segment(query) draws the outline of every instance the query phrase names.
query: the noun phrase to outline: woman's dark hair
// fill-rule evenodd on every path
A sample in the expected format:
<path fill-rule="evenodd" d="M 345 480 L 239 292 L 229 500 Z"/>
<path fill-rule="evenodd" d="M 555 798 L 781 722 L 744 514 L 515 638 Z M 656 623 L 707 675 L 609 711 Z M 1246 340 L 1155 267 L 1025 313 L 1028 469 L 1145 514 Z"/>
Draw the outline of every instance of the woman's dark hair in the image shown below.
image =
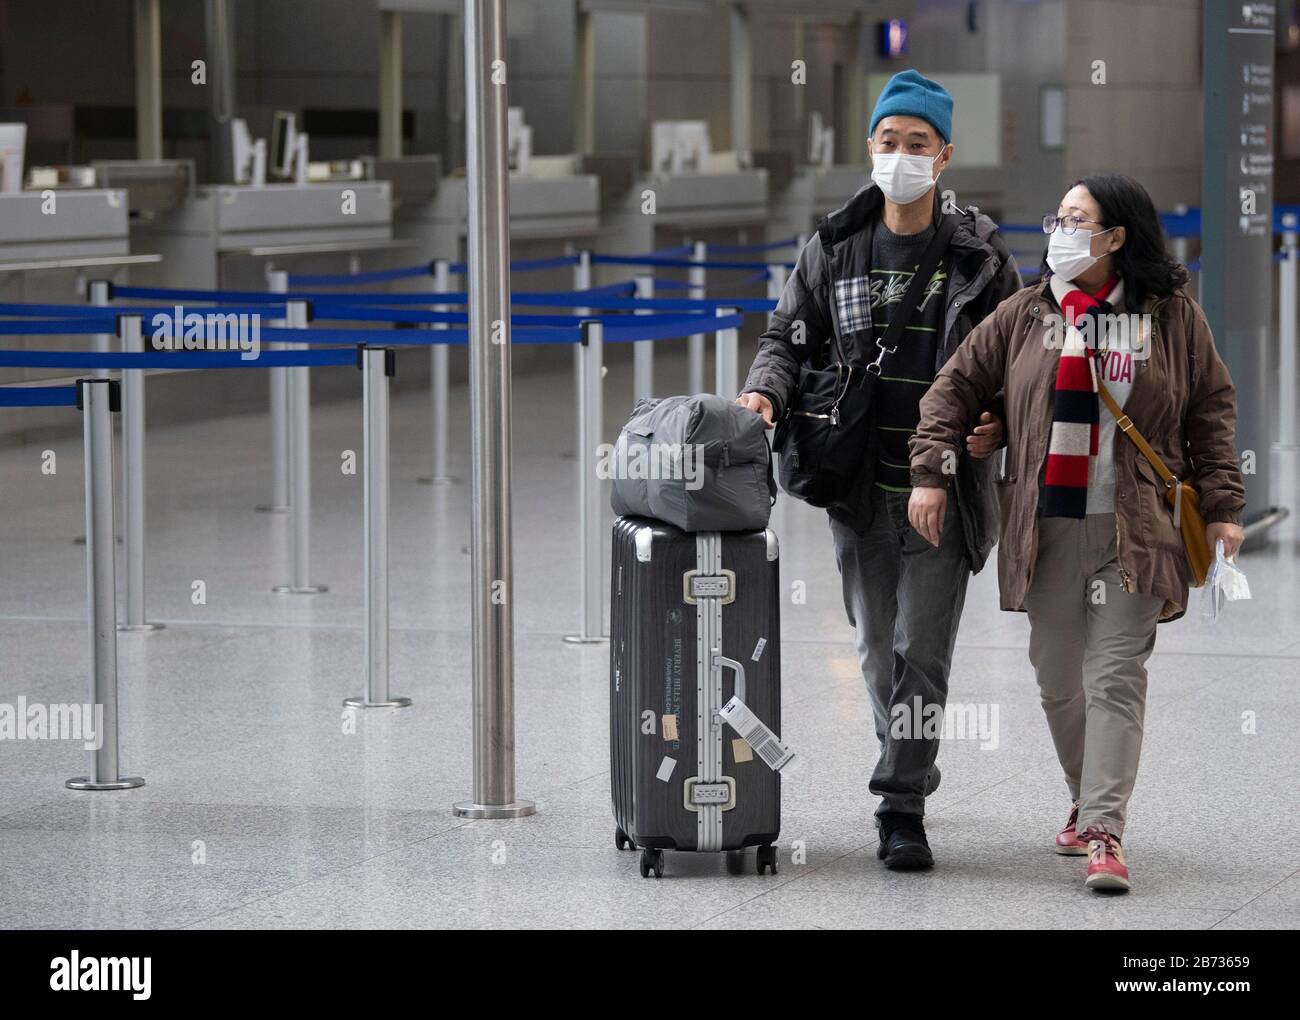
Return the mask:
<path fill-rule="evenodd" d="M 1102 229 L 1118 226 L 1125 227 L 1125 242 L 1112 256 L 1115 268 L 1123 283 L 1126 302 L 1139 303 L 1149 297 L 1158 299 L 1168 297 L 1186 285 L 1189 277 L 1185 268 L 1167 252 L 1165 235 L 1155 206 L 1146 189 L 1133 178 L 1117 173 L 1090 174 L 1074 181 L 1071 187 L 1083 185 L 1101 208 Z M 1045 277 L 1051 273 L 1044 256 L 1042 271 Z"/>

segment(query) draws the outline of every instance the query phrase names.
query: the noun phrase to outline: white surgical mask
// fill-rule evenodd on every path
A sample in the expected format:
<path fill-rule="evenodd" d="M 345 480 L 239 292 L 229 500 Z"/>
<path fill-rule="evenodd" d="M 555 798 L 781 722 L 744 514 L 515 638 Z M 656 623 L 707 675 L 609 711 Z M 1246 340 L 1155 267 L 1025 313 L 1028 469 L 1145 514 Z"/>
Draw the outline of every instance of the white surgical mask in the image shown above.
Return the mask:
<path fill-rule="evenodd" d="M 1078 229 L 1072 234 L 1067 235 L 1059 227 L 1052 232 L 1049 238 L 1047 261 L 1053 273 L 1067 281 L 1072 281 L 1085 272 L 1098 261 L 1100 257 L 1091 255 L 1091 241 L 1093 236 L 1099 236 L 1115 228 L 1109 228 L 1094 235 L 1084 229 Z"/>
<path fill-rule="evenodd" d="M 936 179 L 932 173 L 934 163 L 939 157 L 908 155 L 897 153 L 873 154 L 872 179 L 889 201 L 902 205 L 908 204 L 922 197 L 934 184 Z"/>

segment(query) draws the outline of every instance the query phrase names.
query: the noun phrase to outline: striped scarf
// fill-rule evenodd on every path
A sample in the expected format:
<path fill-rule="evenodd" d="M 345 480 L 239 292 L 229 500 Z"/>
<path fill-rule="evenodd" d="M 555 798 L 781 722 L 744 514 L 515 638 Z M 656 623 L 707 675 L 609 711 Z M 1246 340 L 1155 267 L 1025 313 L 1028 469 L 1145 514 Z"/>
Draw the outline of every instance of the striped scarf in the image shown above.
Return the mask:
<path fill-rule="evenodd" d="M 1122 294 L 1122 283 L 1114 275 L 1093 295 L 1056 276 L 1049 280 L 1052 293 L 1063 312 L 1067 325 L 1057 370 L 1050 437 L 1045 476 L 1038 509 L 1042 516 L 1081 518 L 1086 516 L 1090 458 L 1098 454 L 1099 406 L 1094 356 L 1077 327 L 1085 317 L 1112 313 Z M 1100 330 L 1094 327 L 1091 334 L 1095 345 Z"/>

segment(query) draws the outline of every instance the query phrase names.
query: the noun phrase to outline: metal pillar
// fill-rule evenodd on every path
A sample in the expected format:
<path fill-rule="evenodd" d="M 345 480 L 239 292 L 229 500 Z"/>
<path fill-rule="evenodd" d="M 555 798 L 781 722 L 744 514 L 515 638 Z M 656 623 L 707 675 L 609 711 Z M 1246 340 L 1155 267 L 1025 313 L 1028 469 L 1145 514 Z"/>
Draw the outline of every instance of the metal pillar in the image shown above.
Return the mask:
<path fill-rule="evenodd" d="M 209 181 L 215 184 L 233 180 L 231 124 L 236 112 L 234 18 L 232 0 L 205 0 L 206 56 L 207 85 L 210 109 L 209 142 Z"/>
<path fill-rule="evenodd" d="M 715 393 L 729 400 L 737 396 L 739 392 L 738 361 L 738 350 L 739 330 L 735 328 L 715 330 Z M 730 316 L 737 313 L 738 309 L 718 307 L 715 312 L 718 317 Z"/>
<path fill-rule="evenodd" d="M 786 270 L 784 264 L 769 264 L 768 269 L 767 294 L 768 299 L 779 302 L 786 282 Z M 771 322 L 773 312 L 769 317 L 769 325 Z"/>
<path fill-rule="evenodd" d="M 649 399 L 653 396 L 654 384 L 654 341 L 633 341 L 634 380 L 633 385 L 634 403 L 643 399 Z M 635 297 L 642 299 L 654 298 L 654 278 L 648 274 L 635 277 Z M 638 309 L 635 315 L 647 315 L 653 313 L 648 309 Z"/>
<path fill-rule="evenodd" d="M 432 453 L 431 475 L 417 479 L 423 484 L 439 486 L 455 484 L 458 480 L 450 475 L 448 465 L 450 419 L 449 412 L 449 366 L 450 346 L 444 343 L 435 343 L 430 346 L 431 368 Z M 449 289 L 450 267 L 448 260 L 440 259 L 433 263 L 434 291 L 445 292 Z M 434 305 L 434 312 L 447 312 L 451 307 L 447 305 Z M 436 330 L 447 330 L 447 323 L 435 323 L 430 327 Z"/>
<path fill-rule="evenodd" d="M 289 584 L 275 586 L 272 590 L 282 594 L 314 594 L 326 592 L 328 587 L 311 583 L 310 554 L 311 488 L 310 367 L 298 366 L 289 369 L 289 396 L 288 403 L 289 433 L 291 563 L 291 580 Z M 309 314 L 307 301 L 289 301 L 286 307 L 288 328 L 307 328 Z M 295 344 L 293 349 L 307 349 L 307 344 Z"/>
<path fill-rule="evenodd" d="M 126 596 L 126 617 L 119 630 L 130 632 L 147 632 L 162 629 L 163 624 L 146 622 L 145 595 L 145 518 L 146 514 L 145 475 L 145 371 L 142 367 L 122 370 L 123 421 L 123 502 L 125 521 Z M 142 316 L 123 315 L 118 318 L 120 346 L 124 353 L 144 353 Z"/>
<path fill-rule="evenodd" d="M 134 15 L 136 108 L 137 158 L 141 160 L 161 160 L 163 156 L 162 133 L 160 0 L 134 0 Z"/>
<path fill-rule="evenodd" d="M 602 440 L 603 414 L 602 384 L 603 368 L 603 324 L 594 320 L 582 324 L 582 341 L 579 348 L 582 357 L 578 407 L 579 411 L 578 469 L 579 473 L 580 594 L 581 606 L 579 632 L 563 638 L 568 643 L 592 643 L 607 640 L 603 634 L 602 573 L 602 486 L 596 472 L 597 448 Z"/>
<path fill-rule="evenodd" d="M 119 385 L 112 380 L 91 378 L 78 381 L 79 402 L 83 415 L 87 586 L 90 648 L 89 699 L 98 717 L 95 735 L 97 747 L 89 752 L 91 775 L 69 779 L 65 785 L 73 790 L 119 790 L 144 786 L 144 779 L 119 775 L 115 554 L 114 543 L 113 444 L 111 413 L 119 408 Z"/>
<path fill-rule="evenodd" d="M 749 13 L 745 4 L 737 2 L 731 6 L 730 25 L 730 92 L 731 148 L 735 151 L 741 166 L 749 166 L 752 160 L 752 114 L 753 110 L 752 85 L 752 46 Z"/>
<path fill-rule="evenodd" d="M 269 385 L 269 398 L 272 456 L 272 490 L 270 502 L 256 506 L 257 512 L 270 513 L 287 513 L 289 509 L 289 478 L 288 455 L 289 439 L 288 408 L 288 390 L 289 368 L 272 368 L 267 370 Z M 283 294 L 288 293 L 288 273 L 284 270 L 267 269 L 268 290 L 272 293 Z M 281 319 L 270 322 L 272 327 L 285 327 L 288 321 Z"/>
<path fill-rule="evenodd" d="M 699 394 L 705 391 L 705 335 L 701 332 L 688 337 L 688 386 L 690 394 Z M 707 243 L 697 242 L 693 243 L 692 260 L 700 264 L 692 267 L 688 272 L 690 285 L 689 296 L 693 299 L 703 299 L 706 295 L 706 269 L 703 264 L 707 259 Z"/>
<path fill-rule="evenodd" d="M 402 80 L 403 68 L 402 35 L 402 16 L 399 11 L 385 10 L 381 12 L 380 81 L 379 152 L 380 158 L 395 159 L 402 155 Z"/>
<path fill-rule="evenodd" d="M 1279 399 L 1279 445 L 1286 449 L 1295 448 L 1300 441 L 1297 431 L 1297 330 L 1300 307 L 1297 297 L 1300 286 L 1297 276 L 1300 265 L 1297 253 L 1297 216 L 1288 212 L 1283 216 L 1282 257 L 1278 269 L 1279 303 L 1279 368 L 1280 376 Z"/>
<path fill-rule="evenodd" d="M 394 349 L 362 347 L 359 352 L 363 378 L 364 484 L 364 529 L 365 541 L 364 564 L 367 619 L 365 644 L 366 686 L 363 696 L 344 699 L 344 704 L 353 707 L 406 707 L 412 704 L 411 698 L 391 696 L 389 688 L 389 547 L 390 439 L 389 380 L 395 369 Z"/>
<path fill-rule="evenodd" d="M 534 813 L 534 803 L 515 798 L 513 637 L 513 576 L 511 519 L 510 293 L 508 215 L 506 36 L 502 0 L 465 0 L 465 72 L 466 92 L 471 443 L 472 448 L 471 599 L 473 645 L 473 800 L 455 803 L 453 810 L 457 816 L 479 818 L 517 817 Z"/>
<path fill-rule="evenodd" d="M 575 2 L 575 56 L 576 60 L 575 105 L 575 151 L 581 155 L 589 155 L 595 152 L 595 60 L 596 56 L 595 35 L 595 14 L 579 2 Z"/>

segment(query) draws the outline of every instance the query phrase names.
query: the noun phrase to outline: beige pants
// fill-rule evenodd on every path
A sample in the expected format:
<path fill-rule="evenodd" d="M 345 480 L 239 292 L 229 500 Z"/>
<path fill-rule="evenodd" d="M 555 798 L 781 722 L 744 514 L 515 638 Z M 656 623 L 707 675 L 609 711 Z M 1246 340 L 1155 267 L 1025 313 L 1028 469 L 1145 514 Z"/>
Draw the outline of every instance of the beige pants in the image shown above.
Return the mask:
<path fill-rule="evenodd" d="M 1036 670 L 1042 704 L 1071 797 L 1080 801 L 1078 831 L 1097 825 L 1122 838 L 1128 801 L 1134 786 L 1141 749 L 1147 680 L 1145 662 L 1153 650 L 1162 598 L 1123 591 L 1116 558 L 1115 514 L 1092 514 L 1083 519 L 1040 517 L 1037 558 L 1026 604 L 1031 625 L 1030 658 Z"/>

